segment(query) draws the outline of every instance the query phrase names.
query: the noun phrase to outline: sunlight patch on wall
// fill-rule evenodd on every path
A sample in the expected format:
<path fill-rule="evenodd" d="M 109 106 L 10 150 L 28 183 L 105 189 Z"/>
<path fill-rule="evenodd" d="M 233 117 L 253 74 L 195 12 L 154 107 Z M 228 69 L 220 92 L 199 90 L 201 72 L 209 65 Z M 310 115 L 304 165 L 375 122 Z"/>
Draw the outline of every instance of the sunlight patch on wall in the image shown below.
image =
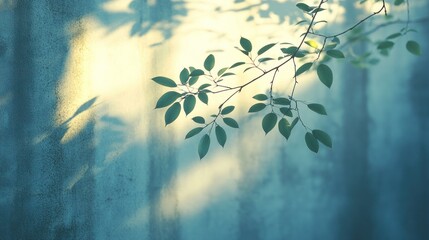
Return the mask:
<path fill-rule="evenodd" d="M 85 17 L 77 21 L 71 23 L 66 30 L 66 34 L 71 37 L 70 44 L 70 51 L 65 64 L 65 68 L 57 90 L 58 98 L 58 103 L 56 111 L 56 117 L 55 121 L 57 126 L 62 126 L 63 124 L 67 124 L 68 130 L 61 141 L 63 144 L 66 143 L 79 133 L 85 126 L 91 115 L 90 110 L 88 109 L 76 115 L 77 110 L 90 99 L 94 97 L 92 92 L 91 81 L 92 53 L 91 49 L 89 47 L 89 43 L 93 41 L 91 34 L 88 30 L 94 24 L 94 20 L 90 17 Z"/>
<path fill-rule="evenodd" d="M 221 200 L 226 195 L 234 194 L 236 186 L 234 186 L 233 182 L 240 177 L 238 162 L 236 158 L 224 152 L 217 154 L 211 158 L 210 157 L 200 162 L 196 163 L 193 167 L 186 171 L 180 173 L 177 182 L 177 197 L 178 199 L 180 212 L 185 216 L 195 214 L 214 203 Z M 163 204 L 164 198 L 161 201 L 161 206 L 165 206 Z"/>

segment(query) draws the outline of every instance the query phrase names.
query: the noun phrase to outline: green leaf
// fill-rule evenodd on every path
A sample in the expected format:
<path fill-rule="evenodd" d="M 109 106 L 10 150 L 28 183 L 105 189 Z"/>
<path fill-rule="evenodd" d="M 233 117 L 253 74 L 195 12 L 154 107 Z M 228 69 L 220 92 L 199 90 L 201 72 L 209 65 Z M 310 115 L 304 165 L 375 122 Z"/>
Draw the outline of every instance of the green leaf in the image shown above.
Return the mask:
<path fill-rule="evenodd" d="M 332 38 L 332 41 L 330 41 L 338 45 L 339 43 L 340 45 L 340 39 L 337 37 Z"/>
<path fill-rule="evenodd" d="M 168 87 L 177 87 L 177 84 L 171 79 L 166 77 L 158 76 L 159 77 L 155 77 L 151 79 L 157 83 L 157 84 Z"/>
<path fill-rule="evenodd" d="M 193 70 L 190 74 L 190 76 L 199 76 L 204 75 L 204 71 L 200 69 L 197 69 Z"/>
<path fill-rule="evenodd" d="M 196 99 L 194 95 L 187 95 L 185 99 L 183 105 L 184 111 L 186 115 L 187 115 L 192 112 L 194 108 L 196 103 Z"/>
<path fill-rule="evenodd" d="M 239 66 L 245 64 L 245 62 L 236 62 L 238 63 L 234 63 L 230 68 L 231 69 Z"/>
<path fill-rule="evenodd" d="M 289 117 L 293 117 L 293 115 L 291 109 L 288 107 L 282 107 L 281 109 L 280 107 L 280 112 L 285 115 Z"/>
<path fill-rule="evenodd" d="M 253 105 L 252 105 L 249 110 L 248 112 L 250 113 L 257 112 L 263 110 L 266 106 L 266 104 L 262 103 L 257 103 Z"/>
<path fill-rule="evenodd" d="M 251 69 L 255 68 L 256 67 L 252 66 L 247 68 L 243 71 L 243 73 Z"/>
<path fill-rule="evenodd" d="M 208 105 L 208 95 L 204 92 L 200 92 L 199 94 L 198 92 L 198 97 L 200 100 L 201 101 L 207 105 Z"/>
<path fill-rule="evenodd" d="M 220 69 L 217 74 L 219 76 L 221 76 L 224 72 L 225 74 L 226 69 L 227 70 L 229 69 L 226 67 L 221 69 Z"/>
<path fill-rule="evenodd" d="M 383 41 L 378 44 L 377 49 L 381 50 L 388 49 L 392 48 L 394 46 L 394 42 L 390 41 L 386 41 L 388 40 L 384 41 Z"/>
<path fill-rule="evenodd" d="M 297 3 L 296 6 L 300 9 L 306 12 L 308 12 L 312 10 L 314 8 L 309 7 L 307 4 L 303 3 Z"/>
<path fill-rule="evenodd" d="M 308 13 L 313 13 L 320 12 L 325 10 L 327 9 L 321 8 L 310 7 L 311 9 L 312 10 Z"/>
<path fill-rule="evenodd" d="M 278 98 L 274 98 L 273 100 L 274 104 L 283 105 L 290 105 L 290 103 L 291 103 L 289 99 L 282 97 Z"/>
<path fill-rule="evenodd" d="M 222 115 L 226 115 L 232 112 L 235 108 L 234 106 L 228 106 L 224 108 L 223 108 L 221 112 Z"/>
<path fill-rule="evenodd" d="M 250 53 L 237 47 L 234 47 L 245 55 L 248 56 L 249 54 Z"/>
<path fill-rule="evenodd" d="M 327 113 L 323 105 L 315 103 L 312 103 L 307 105 L 309 109 L 319 114 L 323 115 L 327 115 Z"/>
<path fill-rule="evenodd" d="M 225 73 L 221 76 L 224 77 L 234 75 L 236 74 L 234 73 L 226 72 L 228 73 Z"/>
<path fill-rule="evenodd" d="M 394 3 L 395 6 L 402 5 L 400 4 L 404 3 L 404 0 L 395 0 Z"/>
<path fill-rule="evenodd" d="M 223 148 L 225 144 L 227 139 L 227 136 L 225 131 L 222 127 L 218 125 L 217 127 L 216 125 L 215 131 L 216 137 L 219 144 L 220 144 Z"/>
<path fill-rule="evenodd" d="M 252 43 L 250 42 L 251 41 L 243 37 L 241 37 L 240 40 L 240 44 L 243 49 L 247 52 L 251 52 L 252 50 Z"/>
<path fill-rule="evenodd" d="M 192 76 L 189 80 L 188 82 L 191 87 L 193 85 L 198 81 L 199 77 L 200 76 Z"/>
<path fill-rule="evenodd" d="M 402 36 L 402 33 L 398 33 L 400 32 L 389 35 L 386 39 L 392 39 Z"/>
<path fill-rule="evenodd" d="M 315 129 L 315 130 L 312 131 L 313 136 L 319 141 L 326 146 L 330 148 L 332 148 L 332 141 L 330 136 L 325 132 L 324 131 Z"/>
<path fill-rule="evenodd" d="M 287 140 L 290 136 L 291 131 L 290 130 L 288 121 L 284 118 L 283 118 L 279 121 L 278 125 L 278 129 L 281 134 L 282 134 Z"/>
<path fill-rule="evenodd" d="M 166 126 L 171 123 L 177 119 L 179 115 L 181 110 L 181 106 L 180 103 L 177 102 L 172 105 L 172 106 L 168 108 L 165 114 L 165 124 Z"/>
<path fill-rule="evenodd" d="M 200 116 L 195 116 L 197 117 L 193 117 L 192 120 L 197 123 L 201 124 L 205 124 L 205 119 L 204 118 Z"/>
<path fill-rule="evenodd" d="M 291 131 L 297 123 L 298 123 L 299 119 L 297 116 L 292 122 L 290 126 Z"/>
<path fill-rule="evenodd" d="M 268 97 L 264 94 L 258 94 L 254 96 L 253 97 L 253 98 L 259 101 L 264 101 L 268 99 Z"/>
<path fill-rule="evenodd" d="M 307 63 L 306 63 L 299 67 L 296 72 L 295 76 L 297 76 L 307 71 L 312 67 L 313 63 L 311 62 Z"/>
<path fill-rule="evenodd" d="M 199 158 L 202 159 L 207 153 L 209 149 L 210 145 L 210 136 L 207 134 L 205 134 L 201 139 L 198 146 L 198 150 Z"/>
<path fill-rule="evenodd" d="M 297 47 L 293 46 L 291 47 L 285 48 L 281 48 L 281 51 L 286 54 L 290 55 L 294 55 L 295 53 L 295 57 L 300 58 L 304 57 L 308 52 L 299 50 L 300 51 L 296 51 L 299 49 Z"/>
<path fill-rule="evenodd" d="M 318 49 L 318 45 L 320 45 L 314 40 L 308 40 L 304 42 L 309 46 L 313 48 Z"/>
<path fill-rule="evenodd" d="M 331 49 L 333 50 L 329 50 L 325 53 L 331 57 L 336 58 L 345 58 L 344 54 L 339 50 L 337 50 Z"/>
<path fill-rule="evenodd" d="M 202 90 L 206 88 L 211 86 L 211 84 L 205 83 L 207 84 L 202 84 L 198 89 L 198 90 Z"/>
<path fill-rule="evenodd" d="M 332 71 L 328 66 L 324 64 L 320 64 L 317 69 L 317 73 L 320 80 L 323 84 L 329 88 L 330 88 L 333 82 L 333 75 Z"/>
<path fill-rule="evenodd" d="M 275 60 L 272 58 L 268 57 L 266 58 L 262 58 L 258 59 L 258 62 L 263 63 L 261 62 L 266 62 L 271 60 Z"/>
<path fill-rule="evenodd" d="M 233 128 L 239 128 L 239 125 L 238 124 L 234 119 L 226 117 L 227 118 L 223 118 L 224 123 L 229 126 Z"/>
<path fill-rule="evenodd" d="M 312 133 L 308 132 L 305 135 L 305 141 L 308 148 L 312 151 L 316 153 L 318 152 L 319 148 L 319 144 L 317 140 L 313 135 Z"/>
<path fill-rule="evenodd" d="M 204 67 L 207 71 L 211 71 L 213 68 L 215 64 L 215 56 L 214 58 L 213 54 L 209 54 L 211 55 L 208 55 L 204 62 Z"/>
<path fill-rule="evenodd" d="M 190 131 L 186 134 L 185 139 L 187 139 L 196 135 L 201 132 L 204 128 L 202 127 L 199 127 L 195 128 Z"/>
<path fill-rule="evenodd" d="M 411 53 L 415 55 L 418 55 L 418 57 L 421 53 L 420 44 L 415 41 L 414 41 L 411 40 L 406 43 L 406 49 Z"/>
<path fill-rule="evenodd" d="M 186 84 L 186 81 L 187 83 L 189 77 L 189 73 L 188 69 L 184 68 L 183 69 L 180 73 L 180 77 L 179 77 L 182 84 Z"/>
<path fill-rule="evenodd" d="M 162 95 L 157 102 L 155 108 L 162 108 L 168 106 L 177 100 L 178 98 L 182 96 L 183 95 L 179 93 L 174 91 L 169 91 Z"/>
<path fill-rule="evenodd" d="M 267 51 L 271 48 L 277 44 L 275 43 L 270 43 L 272 44 L 268 44 L 259 49 L 257 53 L 259 55 L 261 55 Z"/>
<path fill-rule="evenodd" d="M 266 134 L 272 130 L 275 126 L 277 123 L 277 115 L 274 113 L 267 113 L 269 114 L 265 115 L 262 121 L 262 127 L 265 133 Z"/>

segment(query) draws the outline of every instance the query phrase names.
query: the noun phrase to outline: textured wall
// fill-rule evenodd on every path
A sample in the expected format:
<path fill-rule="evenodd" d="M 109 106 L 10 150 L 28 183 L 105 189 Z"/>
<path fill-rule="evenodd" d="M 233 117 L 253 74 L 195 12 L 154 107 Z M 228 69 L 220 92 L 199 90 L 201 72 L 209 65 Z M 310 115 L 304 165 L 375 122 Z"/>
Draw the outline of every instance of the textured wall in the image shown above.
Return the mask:
<path fill-rule="evenodd" d="M 149 78 L 159 75 L 175 77 L 183 67 L 200 64 L 209 52 L 215 52 L 217 68 L 231 65 L 231 55 L 241 57 L 231 46 L 237 45 L 240 36 L 246 36 L 259 46 L 268 38 L 297 41 L 288 27 L 301 15 L 295 14 L 295 1 L 212 1 L 130 0 L 126 1 L 84 0 L 59 1 L 49 0 L 0 1 L 0 239 L 24 239 L 316 239 L 429 239 L 429 191 L 426 185 L 429 180 L 429 145 L 426 140 L 429 118 L 427 105 L 429 88 L 427 69 L 429 46 L 426 42 L 429 34 L 423 23 L 413 25 L 420 33 L 411 35 L 422 44 L 423 56 L 418 58 L 408 54 L 404 47 L 409 36 L 398 39 L 389 57 L 381 57 L 380 63 L 366 70 L 357 70 L 348 63 L 340 64 L 332 63 L 335 73 L 334 85 L 330 91 L 322 87 L 314 75 L 304 76 L 297 93 L 301 98 L 324 103 L 330 115 L 325 119 L 306 113 L 302 115 L 311 125 L 328 131 L 334 139 L 334 148 L 315 155 L 307 150 L 303 140 L 303 129 L 296 129 L 288 143 L 275 134 L 264 135 L 258 117 L 243 118 L 250 104 L 247 99 L 258 86 L 234 100 L 236 104 L 242 104 L 235 115 L 240 121 L 240 130 L 228 132 L 228 143 L 225 149 L 213 146 L 208 156 L 201 161 L 197 160 L 196 147 L 199 139 L 182 140 L 192 126 L 188 118 L 165 128 L 163 122 L 163 111 L 153 111 L 156 99 L 164 90 L 151 82 Z M 326 17 L 342 26 L 349 26 L 360 13 L 350 6 Z M 425 1 L 414 1 L 411 10 L 413 20 L 428 16 L 429 6 Z M 373 37 L 378 40 L 395 31 L 398 25 L 391 25 Z M 355 53 L 365 51 L 370 45 L 362 44 L 354 48 Z M 337 32 L 337 26 L 329 26 L 326 31 Z M 392 12 L 403 18 L 404 12 Z M 344 10 L 348 18 L 340 17 Z"/>

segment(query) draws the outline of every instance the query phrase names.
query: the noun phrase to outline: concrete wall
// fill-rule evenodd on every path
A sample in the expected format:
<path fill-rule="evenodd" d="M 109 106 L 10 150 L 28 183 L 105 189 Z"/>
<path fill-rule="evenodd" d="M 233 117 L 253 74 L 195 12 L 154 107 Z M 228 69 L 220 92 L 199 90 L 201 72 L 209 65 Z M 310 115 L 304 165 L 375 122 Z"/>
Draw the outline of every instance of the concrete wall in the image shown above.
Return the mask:
<path fill-rule="evenodd" d="M 260 125 L 260 117 L 246 115 L 250 98 L 262 85 L 256 86 L 233 100 L 239 106 L 233 116 L 240 120 L 240 131 L 228 131 L 228 145 L 223 149 L 213 145 L 208 156 L 199 162 L 196 151 L 198 139 L 182 140 L 193 124 L 188 117 L 164 128 L 162 110 L 152 110 L 158 97 L 165 91 L 150 81 L 151 77 L 159 75 L 175 77 L 184 66 L 201 64 L 210 51 L 216 55 L 216 68 L 232 65 L 232 58 L 243 57 L 233 49 L 241 36 L 249 37 L 257 47 L 271 38 L 275 41 L 298 41 L 290 27 L 301 16 L 295 12 L 295 1 L 213 1 L 129 0 L 125 1 L 83 0 L 60 1 L 48 0 L 0 1 L 0 239 L 305 239 L 429 239 L 429 192 L 426 185 L 429 179 L 429 145 L 425 140 L 429 119 L 427 108 L 429 84 L 426 72 L 428 45 L 426 41 L 428 33 L 423 22 L 413 25 L 420 33 L 400 38 L 388 57 L 380 57 L 380 63 L 366 70 L 357 70 L 346 63 L 332 63 L 335 73 L 334 85 L 329 91 L 320 84 L 314 74 L 304 75 L 297 92 L 300 99 L 325 103 L 329 115 L 326 119 L 303 112 L 303 117 L 315 128 L 326 129 L 334 138 L 334 149 L 322 149 L 318 155 L 309 152 L 304 143 L 303 129 L 297 128 L 287 143 L 277 134 L 264 135 Z M 360 15 L 349 6 L 324 15 L 337 24 L 323 30 L 334 32 L 353 21 L 342 16 Z M 410 36 L 422 44 L 423 56 L 418 58 L 408 54 L 404 46 Z M 416 0 L 411 7 L 412 19 L 429 16 L 428 3 Z M 400 25 L 391 25 L 372 37 L 377 40 L 395 31 Z M 199 114 L 210 114 L 200 104 Z M 404 11 L 391 13 L 404 19 Z M 358 51 L 370 48 L 369 44 L 354 49 Z M 289 89 L 287 84 L 275 90 L 282 91 Z M 282 80 L 288 77 L 286 70 L 281 73 Z"/>

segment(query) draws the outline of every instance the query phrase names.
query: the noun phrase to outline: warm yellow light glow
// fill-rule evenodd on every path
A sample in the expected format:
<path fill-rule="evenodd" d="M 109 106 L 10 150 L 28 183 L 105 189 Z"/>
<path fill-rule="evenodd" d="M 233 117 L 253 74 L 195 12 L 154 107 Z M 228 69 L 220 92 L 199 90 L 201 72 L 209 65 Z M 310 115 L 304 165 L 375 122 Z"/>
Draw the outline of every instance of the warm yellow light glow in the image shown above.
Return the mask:
<path fill-rule="evenodd" d="M 70 44 L 70 49 L 68 57 L 66 61 L 62 77 L 59 82 L 59 86 L 57 90 L 59 98 L 56 113 L 56 123 L 58 127 L 67 124 L 68 130 L 61 141 L 62 143 L 66 143 L 80 132 L 87 122 L 90 117 L 91 108 L 75 116 L 76 111 L 86 102 L 90 99 L 94 97 L 91 86 L 90 71 L 92 64 L 93 56 L 91 51 L 88 47 L 89 43 L 95 40 L 91 36 L 90 32 L 87 31 L 95 21 L 90 17 L 85 17 L 80 20 L 71 23 L 66 30 L 71 39 Z M 55 59 L 51 59 L 51 61 L 55 61 Z"/>

